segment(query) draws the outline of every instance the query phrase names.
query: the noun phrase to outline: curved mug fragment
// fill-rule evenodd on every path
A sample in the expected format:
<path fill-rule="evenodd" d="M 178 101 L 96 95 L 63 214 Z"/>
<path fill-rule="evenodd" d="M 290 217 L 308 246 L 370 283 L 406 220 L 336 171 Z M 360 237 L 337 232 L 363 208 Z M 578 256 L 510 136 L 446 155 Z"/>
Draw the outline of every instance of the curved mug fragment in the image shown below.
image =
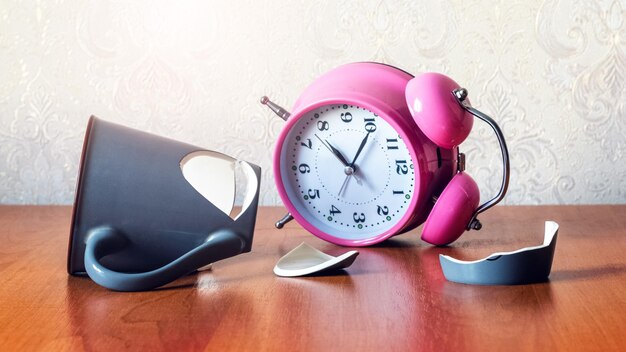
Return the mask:
<path fill-rule="evenodd" d="M 551 270 L 559 226 L 555 221 L 545 221 L 545 229 L 544 242 L 541 246 L 528 247 L 510 252 L 502 252 L 494 253 L 485 258 L 474 261 L 463 261 L 444 255 L 440 255 L 440 262 L 444 275 L 447 280 L 460 283 L 484 285 L 511 285 L 535 283 L 547 280 Z"/>

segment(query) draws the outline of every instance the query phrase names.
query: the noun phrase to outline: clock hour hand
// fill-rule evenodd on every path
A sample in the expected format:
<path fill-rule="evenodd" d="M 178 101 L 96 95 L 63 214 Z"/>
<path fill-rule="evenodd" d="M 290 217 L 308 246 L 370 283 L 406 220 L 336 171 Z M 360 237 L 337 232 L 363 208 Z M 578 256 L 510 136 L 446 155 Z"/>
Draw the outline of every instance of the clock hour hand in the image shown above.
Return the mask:
<path fill-rule="evenodd" d="M 349 164 L 343 155 L 334 147 L 326 140 L 322 140 L 316 133 L 315 136 L 332 154 L 345 166 L 349 166 Z"/>
<path fill-rule="evenodd" d="M 349 168 L 352 169 L 352 168 L 341 152 L 333 146 L 326 140 L 322 140 L 316 133 L 315 136 L 337 159 L 344 165 L 345 169 Z M 357 175 L 352 174 L 359 185 L 363 184 L 362 183 L 361 179 L 356 176 Z M 346 170 L 343 171 L 347 174 Z M 342 188 L 343 190 L 343 185 Z"/>
<path fill-rule="evenodd" d="M 344 166 L 349 166 L 349 164 L 345 158 L 341 153 L 339 150 L 338 150 L 326 140 L 327 145 L 328 145 L 335 156 L 341 161 Z"/>

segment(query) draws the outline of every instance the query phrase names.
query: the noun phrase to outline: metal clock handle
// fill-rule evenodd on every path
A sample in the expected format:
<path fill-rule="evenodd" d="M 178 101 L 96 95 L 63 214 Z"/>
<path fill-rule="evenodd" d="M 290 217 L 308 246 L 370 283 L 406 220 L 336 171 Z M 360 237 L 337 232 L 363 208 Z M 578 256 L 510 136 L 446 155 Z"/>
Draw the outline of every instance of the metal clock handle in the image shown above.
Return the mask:
<path fill-rule="evenodd" d="M 502 183 L 498 194 L 493 198 L 482 204 L 476 209 L 467 225 L 468 230 L 472 229 L 479 230 L 483 226 L 477 218 L 477 215 L 481 213 L 495 205 L 503 199 L 508 188 L 510 173 L 509 155 L 503 133 L 496 122 L 491 117 L 472 107 L 465 102 L 468 94 L 467 90 L 464 88 L 459 88 L 452 92 L 458 103 L 467 111 L 476 117 L 487 123 L 494 131 L 498 139 L 502 155 L 503 175 Z"/>

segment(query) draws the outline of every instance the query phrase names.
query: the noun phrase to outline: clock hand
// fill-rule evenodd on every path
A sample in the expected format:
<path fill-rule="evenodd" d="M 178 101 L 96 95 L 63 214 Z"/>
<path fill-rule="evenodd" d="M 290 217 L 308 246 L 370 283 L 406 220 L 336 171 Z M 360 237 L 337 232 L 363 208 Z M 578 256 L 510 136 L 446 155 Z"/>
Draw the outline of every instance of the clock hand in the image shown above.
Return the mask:
<path fill-rule="evenodd" d="M 338 193 L 338 196 L 341 196 L 351 177 L 353 177 L 358 181 L 356 182 L 360 185 L 362 184 L 355 174 L 355 170 L 354 168 L 350 166 L 346 166 L 344 170 L 345 174 L 346 172 L 346 177 Z"/>
<path fill-rule="evenodd" d="M 345 158 L 341 153 L 339 150 L 338 150 L 331 144 L 326 140 L 327 145 L 329 146 L 332 151 L 337 157 L 344 165 L 345 166 L 349 166 L 349 164 Z"/>
<path fill-rule="evenodd" d="M 360 144 L 355 156 L 350 165 L 346 166 L 345 171 L 346 175 L 347 175 L 339 191 L 340 196 L 342 192 L 346 186 L 350 177 L 350 176 L 354 176 L 356 179 L 356 175 L 353 174 L 356 170 L 356 169 L 355 165 L 354 165 L 363 149 L 368 140 L 370 132 L 369 130 L 366 135 Z M 357 178 L 357 181 L 360 185 L 360 183 Z"/>
<path fill-rule="evenodd" d="M 342 193 L 349 180 L 351 176 L 353 176 L 352 174 L 348 174 L 344 180 L 340 189 L 338 193 L 338 196 L 341 196 Z"/>
<path fill-rule="evenodd" d="M 353 168 L 355 168 L 354 165 L 363 149 L 368 139 L 369 135 L 371 132 L 368 131 L 366 135 L 362 141 L 351 164 L 349 166 Z"/>
<path fill-rule="evenodd" d="M 333 154 L 344 166 L 348 166 L 350 165 L 345 158 L 341 153 L 341 152 L 331 145 L 327 140 L 322 140 L 316 133 L 315 136 L 326 148 L 330 150 Z"/>
<path fill-rule="evenodd" d="M 350 166 L 348 162 L 339 150 L 332 146 L 328 140 L 323 140 L 316 134 L 314 134 L 317 139 L 340 161 L 345 168 L 344 167 L 344 172 L 348 175 L 349 170 L 347 169 L 351 169 L 352 174 L 357 182 L 357 184 L 361 185 L 362 183 L 361 179 L 352 173 L 353 173 L 354 168 Z M 340 187 L 343 188 L 344 186 Z"/>
<path fill-rule="evenodd" d="M 356 169 L 354 166 L 350 166 L 344 156 L 331 144 L 326 140 L 327 145 L 330 147 L 333 152 L 340 160 L 344 165 L 345 166 L 344 171 L 348 177 L 350 176 L 354 177 L 357 183 L 357 184 L 361 185 L 362 183 L 361 179 L 354 173 Z"/>

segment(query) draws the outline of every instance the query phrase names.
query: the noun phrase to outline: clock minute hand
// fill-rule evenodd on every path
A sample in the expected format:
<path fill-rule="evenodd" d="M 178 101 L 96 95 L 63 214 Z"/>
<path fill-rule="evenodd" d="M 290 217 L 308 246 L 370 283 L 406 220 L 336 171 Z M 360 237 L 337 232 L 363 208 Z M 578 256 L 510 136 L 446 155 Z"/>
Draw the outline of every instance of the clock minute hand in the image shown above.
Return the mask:
<path fill-rule="evenodd" d="M 354 165 L 363 149 L 368 140 L 370 132 L 369 130 L 368 132 L 364 138 L 361 142 L 355 156 L 352 161 L 352 163 L 347 166 L 346 165 L 345 171 L 347 176 L 346 177 L 339 191 L 338 195 L 340 196 L 344 190 L 351 176 L 356 178 L 355 171 L 356 173 L 356 169 L 355 165 Z M 357 178 L 357 182 L 358 184 L 358 180 Z"/>
<path fill-rule="evenodd" d="M 351 164 L 349 166 L 353 168 L 354 168 L 354 165 L 363 149 L 368 140 L 369 134 L 372 133 L 368 131 L 366 135 L 362 141 Z"/>

